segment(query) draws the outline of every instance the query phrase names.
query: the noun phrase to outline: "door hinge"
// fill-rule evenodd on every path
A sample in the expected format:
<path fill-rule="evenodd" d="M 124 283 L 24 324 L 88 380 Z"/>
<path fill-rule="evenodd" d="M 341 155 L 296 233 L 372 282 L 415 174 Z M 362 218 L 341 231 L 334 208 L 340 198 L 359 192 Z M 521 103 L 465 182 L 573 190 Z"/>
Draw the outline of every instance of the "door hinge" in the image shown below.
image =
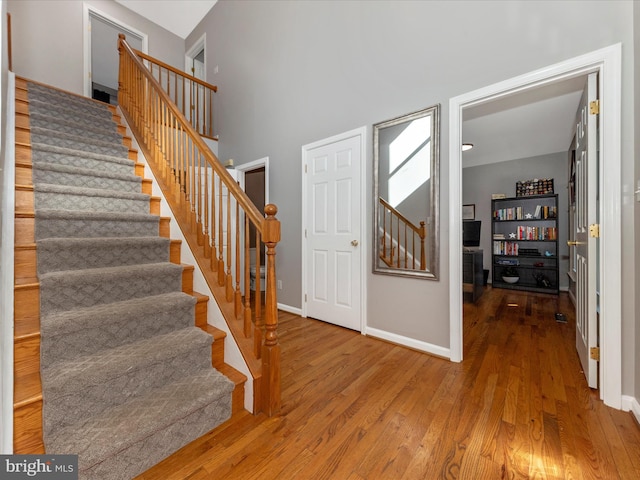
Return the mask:
<path fill-rule="evenodd" d="M 594 238 L 598 238 L 600 237 L 600 233 L 599 224 L 591 224 L 589 227 L 589 232 L 591 237 Z"/>
<path fill-rule="evenodd" d="M 600 361 L 600 351 L 599 347 L 592 347 L 590 350 L 590 357 L 591 359 L 596 361 Z"/>
<path fill-rule="evenodd" d="M 304 172 L 307 173 L 307 164 L 305 164 L 304 167 Z"/>
<path fill-rule="evenodd" d="M 307 296 L 306 292 L 304 296 L 305 302 L 306 304 L 307 301 Z"/>
<path fill-rule="evenodd" d="M 593 100 L 595 101 L 591 101 L 589 105 L 590 107 L 590 114 L 594 115 L 598 115 L 600 113 L 599 104 L 599 100 Z"/>

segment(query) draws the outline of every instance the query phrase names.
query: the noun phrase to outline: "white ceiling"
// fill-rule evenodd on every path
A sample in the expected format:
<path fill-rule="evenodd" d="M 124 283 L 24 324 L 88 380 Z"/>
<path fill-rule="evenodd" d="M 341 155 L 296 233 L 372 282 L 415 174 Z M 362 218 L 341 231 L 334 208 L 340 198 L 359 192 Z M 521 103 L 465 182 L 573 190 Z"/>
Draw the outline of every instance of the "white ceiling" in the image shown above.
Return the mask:
<path fill-rule="evenodd" d="M 114 0 L 117 2 L 184 39 L 188 36 L 209 11 L 218 0 L 182 0 L 178 1 L 158 0 Z"/>
<path fill-rule="evenodd" d="M 586 80 L 584 76 L 531 90 L 464 110 L 463 115 L 463 143 L 474 143 L 474 148 L 463 153 L 463 167 L 475 166 L 568 151 L 572 139 L 576 112 Z"/>
<path fill-rule="evenodd" d="M 463 153 L 463 167 L 468 167 L 567 151 L 572 140 L 574 119 L 586 78 L 580 77 L 521 93 L 466 109 L 463 113 L 463 142 L 475 144 L 473 149 Z M 179 1 L 157 0 L 115 0 L 121 4 L 182 38 L 186 38 L 218 0 L 183 0 Z"/>

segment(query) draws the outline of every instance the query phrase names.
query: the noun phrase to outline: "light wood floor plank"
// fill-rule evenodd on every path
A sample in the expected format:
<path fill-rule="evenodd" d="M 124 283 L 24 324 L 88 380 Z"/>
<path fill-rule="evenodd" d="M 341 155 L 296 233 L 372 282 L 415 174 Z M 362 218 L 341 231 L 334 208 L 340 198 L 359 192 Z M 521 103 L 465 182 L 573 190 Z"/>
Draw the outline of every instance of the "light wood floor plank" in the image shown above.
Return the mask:
<path fill-rule="evenodd" d="M 477 304 L 464 304 L 464 361 L 458 364 L 371 338 L 332 325 L 286 313 L 280 313 L 279 336 L 282 348 L 282 411 L 276 416 L 240 414 L 224 425 L 193 442 L 142 475 L 138 480 L 219 479 L 277 480 L 286 479 L 370 480 L 479 479 L 640 479 L 640 428 L 631 414 L 604 407 L 596 392 L 587 387 L 575 348 L 575 321 L 573 308 L 566 294 L 556 296 L 487 288 Z M 562 324 L 555 320 L 555 312 L 565 313 L 568 321 Z"/>

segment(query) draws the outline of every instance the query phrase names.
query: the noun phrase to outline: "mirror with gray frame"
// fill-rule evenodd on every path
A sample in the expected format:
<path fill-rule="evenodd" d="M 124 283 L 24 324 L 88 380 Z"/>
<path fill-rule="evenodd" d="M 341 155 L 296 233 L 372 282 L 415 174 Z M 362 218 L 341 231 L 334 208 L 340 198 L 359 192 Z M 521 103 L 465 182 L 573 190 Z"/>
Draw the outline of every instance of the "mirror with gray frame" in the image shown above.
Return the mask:
<path fill-rule="evenodd" d="M 439 263 L 439 146 L 440 104 L 419 111 L 373 125 L 374 153 L 374 247 L 373 272 L 437 280 Z"/>

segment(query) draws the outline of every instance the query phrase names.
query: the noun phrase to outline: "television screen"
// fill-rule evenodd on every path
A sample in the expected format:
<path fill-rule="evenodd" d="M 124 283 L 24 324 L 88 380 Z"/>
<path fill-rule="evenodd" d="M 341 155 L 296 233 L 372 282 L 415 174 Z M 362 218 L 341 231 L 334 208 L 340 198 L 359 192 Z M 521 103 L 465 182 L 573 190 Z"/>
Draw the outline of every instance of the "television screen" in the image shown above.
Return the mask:
<path fill-rule="evenodd" d="M 480 241 L 481 221 L 477 220 L 468 220 L 463 222 L 463 247 L 480 247 Z"/>

